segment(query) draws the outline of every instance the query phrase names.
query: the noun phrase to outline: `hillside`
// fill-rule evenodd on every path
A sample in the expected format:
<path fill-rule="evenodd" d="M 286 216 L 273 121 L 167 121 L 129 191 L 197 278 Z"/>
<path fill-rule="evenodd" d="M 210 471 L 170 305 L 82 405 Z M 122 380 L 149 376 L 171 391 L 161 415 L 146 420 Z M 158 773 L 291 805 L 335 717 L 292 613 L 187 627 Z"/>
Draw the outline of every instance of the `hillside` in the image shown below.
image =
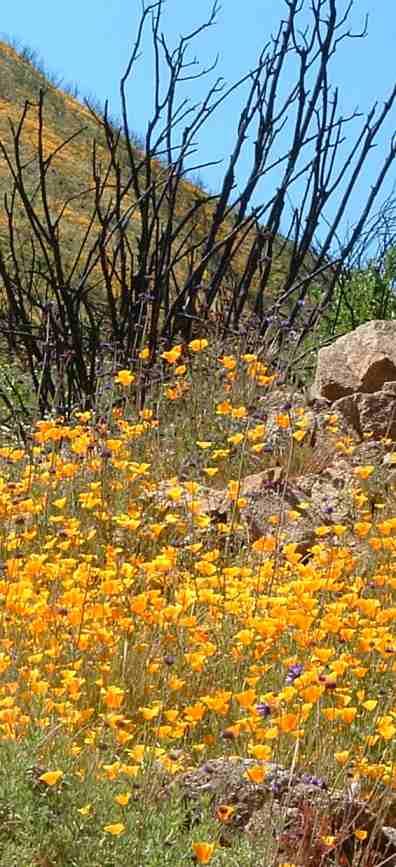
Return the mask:
<path fill-rule="evenodd" d="M 95 142 L 98 164 L 108 165 L 108 154 L 103 129 L 88 108 L 67 93 L 56 87 L 36 68 L 5 43 L 0 42 L 0 139 L 8 150 L 12 152 L 12 139 L 10 123 L 16 128 L 21 119 L 26 100 L 30 103 L 21 136 L 22 151 L 26 162 L 31 161 L 28 184 L 33 200 L 37 197 L 38 174 L 37 153 L 38 131 L 38 113 L 36 108 L 40 90 L 45 91 L 43 138 L 46 158 L 59 149 L 51 161 L 51 166 L 47 175 L 50 208 L 54 217 L 60 213 L 66 201 L 70 199 L 63 213 L 61 224 L 62 238 L 66 249 L 72 254 L 78 247 L 83 232 L 87 229 L 94 206 L 94 191 L 92 173 L 92 150 Z M 203 192 L 186 181 L 183 185 L 183 196 L 180 202 L 180 217 Z M 3 155 L 0 155 L 0 197 L 10 191 L 10 172 Z M 7 233 L 7 219 L 3 208 L 0 213 L 0 224 L 3 236 Z M 125 211 L 133 202 L 133 196 L 127 195 L 124 201 Z M 108 200 L 112 194 L 112 184 L 108 182 Z M 137 210 L 132 216 L 131 223 L 139 219 Z M 196 231 L 201 232 L 206 229 L 202 222 Z M 155 170 L 161 173 L 161 167 L 158 163 Z M 127 157 L 125 153 L 125 168 L 127 168 Z"/>
<path fill-rule="evenodd" d="M 9 148 L 12 142 L 10 123 L 16 128 L 21 119 L 23 109 L 27 100 L 31 104 L 24 126 L 22 142 L 26 159 L 33 159 L 37 152 L 38 118 L 35 108 L 41 88 L 46 92 L 44 138 L 47 155 L 59 148 L 66 139 L 76 136 L 59 155 L 55 156 L 49 176 L 49 183 L 51 195 L 51 206 L 55 209 L 63 204 L 66 198 L 86 190 L 89 173 L 89 163 L 93 139 L 98 140 L 98 127 L 88 109 L 66 93 L 54 87 L 43 75 L 6 43 L 0 42 L 0 133 L 1 141 Z M 71 203 L 66 214 L 66 222 L 84 226 L 88 220 L 89 200 L 82 195 L 78 202 Z M 0 160 L 0 190 L 2 195 L 9 190 L 9 172 L 3 156 Z M 37 176 L 34 164 L 31 171 L 31 188 L 34 193 Z M 6 222 L 3 210 L 0 216 L 2 226 Z"/>
<path fill-rule="evenodd" d="M 76 267 L 75 258 L 85 233 L 89 231 L 89 239 L 94 237 L 99 225 L 94 213 L 95 194 L 92 169 L 93 146 L 95 142 L 97 163 L 104 174 L 109 158 L 103 128 L 87 107 L 54 85 L 30 62 L 4 42 L 0 42 L 0 141 L 9 154 L 13 153 L 11 124 L 17 132 L 25 106 L 26 113 L 20 134 L 21 151 L 23 158 L 26 189 L 39 214 L 43 213 L 39 187 L 39 169 L 37 157 L 39 129 L 37 104 L 40 91 L 45 92 L 43 118 L 43 147 L 45 159 L 52 157 L 46 171 L 48 202 L 53 220 L 61 214 L 58 229 L 65 263 L 78 272 L 83 268 L 83 256 Z M 280 238 L 274 244 L 269 290 L 279 290 L 288 264 L 287 242 Z M 188 181 L 183 181 L 177 198 L 176 219 L 182 221 L 186 213 L 206 193 Z M 189 222 L 184 229 L 185 237 L 189 233 L 196 244 L 206 237 L 214 200 L 198 210 L 193 227 Z M 253 231 L 247 233 L 233 260 L 230 286 L 234 276 L 244 272 L 254 236 Z M 12 185 L 10 170 L 3 153 L 0 153 L 0 196 L 9 195 Z M 136 245 L 140 216 L 137 208 L 132 214 L 129 223 L 129 235 L 132 249 Z M 187 253 L 180 257 L 177 266 L 177 279 L 180 286 L 190 264 L 190 259 Z M 114 174 L 110 173 L 102 202 L 108 204 L 113 198 L 115 181 Z M 7 241 L 8 234 L 6 209 L 0 208 L 0 237 Z M 29 237 L 31 230 L 26 224 L 25 214 L 18 214 L 22 241 Z M 133 206 L 134 198 L 131 191 L 123 200 L 124 211 Z M 166 175 L 166 167 L 156 163 L 152 169 L 157 176 Z M 125 173 L 124 182 L 128 176 L 127 152 L 121 159 Z M 99 270 L 96 274 L 99 294 L 103 278 Z M 222 230 L 225 236 L 230 230 L 231 222 L 227 221 Z M 254 278 L 250 289 L 254 291 L 256 284 Z M 163 213 L 166 218 L 166 196 Z M 209 269 L 204 281 L 210 279 Z M 11 160 L 15 166 L 15 154 Z"/>

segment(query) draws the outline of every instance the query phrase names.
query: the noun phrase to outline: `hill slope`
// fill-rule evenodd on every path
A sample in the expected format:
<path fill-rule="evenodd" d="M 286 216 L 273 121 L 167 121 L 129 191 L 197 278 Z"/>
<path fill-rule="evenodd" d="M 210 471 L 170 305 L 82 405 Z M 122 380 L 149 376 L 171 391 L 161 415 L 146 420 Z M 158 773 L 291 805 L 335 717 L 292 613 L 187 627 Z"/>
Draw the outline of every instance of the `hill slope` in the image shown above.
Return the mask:
<path fill-rule="evenodd" d="M 0 141 L 10 155 L 13 148 L 11 124 L 16 132 L 27 102 L 26 114 L 20 134 L 21 150 L 26 168 L 24 172 L 25 183 L 30 199 L 41 214 L 43 210 L 38 186 L 39 174 L 37 151 L 39 128 L 37 105 L 40 91 L 45 92 L 42 137 L 45 158 L 54 153 L 46 170 L 46 184 L 52 217 L 62 215 L 59 225 L 59 236 L 62 242 L 63 255 L 72 263 L 81 243 L 84 233 L 88 231 L 94 208 L 94 188 L 92 170 L 92 150 L 95 142 L 97 164 L 108 165 L 108 152 L 102 125 L 86 107 L 67 93 L 56 87 L 30 62 L 5 43 L 0 42 Z M 282 278 L 287 269 L 288 253 L 284 239 L 279 239 L 279 243 L 275 244 L 269 286 L 270 290 L 275 290 L 282 286 Z M 202 195 L 202 190 L 186 181 L 181 184 L 177 206 L 177 216 L 180 220 Z M 187 224 L 185 232 L 192 230 L 192 237 L 199 242 L 205 238 L 213 203 L 198 211 L 193 227 Z M 254 233 L 249 232 L 232 262 L 235 274 L 244 272 Z M 0 200 L 12 189 L 12 178 L 4 154 L 0 152 Z M 136 244 L 136 235 L 139 229 L 139 214 L 136 208 L 130 220 L 131 245 Z M 0 210 L 0 238 L 8 239 L 7 216 L 5 210 Z M 20 218 L 22 237 L 27 238 L 32 231 L 26 224 L 25 215 L 21 211 Z M 109 203 L 113 195 L 112 182 L 110 178 L 103 201 Z M 177 277 L 182 278 L 188 263 L 181 257 Z M 134 196 L 128 193 L 123 202 L 125 208 L 134 204 Z M 95 217 L 90 232 L 92 237 L 99 226 Z M 224 226 L 224 235 L 230 230 L 231 222 Z M 125 152 L 125 169 L 127 178 L 128 167 L 127 156 Z M 161 166 L 157 163 L 154 171 L 161 172 Z"/>

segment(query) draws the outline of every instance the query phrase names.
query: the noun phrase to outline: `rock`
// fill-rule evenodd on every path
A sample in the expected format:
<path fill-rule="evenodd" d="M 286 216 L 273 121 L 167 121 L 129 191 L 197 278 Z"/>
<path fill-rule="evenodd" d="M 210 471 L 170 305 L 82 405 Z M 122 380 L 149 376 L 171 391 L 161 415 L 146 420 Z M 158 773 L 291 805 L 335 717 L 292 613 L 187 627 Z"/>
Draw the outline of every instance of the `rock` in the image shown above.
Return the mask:
<path fill-rule="evenodd" d="M 318 398 L 325 398 L 333 402 L 356 392 L 369 393 L 380 391 L 385 383 L 396 380 L 396 322 L 384 320 L 372 320 L 338 339 L 332 344 L 319 350 L 316 374 L 311 396 Z"/>
<path fill-rule="evenodd" d="M 281 413 L 290 411 L 293 412 L 307 405 L 307 399 L 303 392 L 295 388 L 283 385 L 275 387 L 249 407 L 249 413 L 252 418 L 258 421 L 268 421 L 268 418 Z"/>
<path fill-rule="evenodd" d="M 351 496 L 352 469 L 342 458 L 336 457 L 334 465 L 321 472 L 306 474 L 287 480 L 277 467 L 241 479 L 240 494 L 247 502 L 240 511 L 241 528 L 245 528 L 247 542 L 251 544 L 266 535 L 273 535 L 277 542 L 277 548 L 280 552 L 285 544 L 294 544 L 296 553 L 304 557 L 309 553 L 309 549 L 317 542 L 315 527 L 325 524 L 351 522 L 353 507 Z M 220 520 L 225 522 L 230 520 L 234 506 L 224 489 L 213 493 L 199 500 L 201 509 L 211 516 L 214 521 Z"/>
<path fill-rule="evenodd" d="M 392 382 L 384 385 L 383 390 L 370 394 L 359 394 L 357 404 L 360 430 L 362 434 L 371 433 L 375 439 L 379 439 L 383 437 L 388 437 L 394 440 L 396 439 L 396 394 L 393 388 L 391 391 L 388 386 L 396 387 L 396 383 Z"/>
<path fill-rule="evenodd" d="M 327 472 L 316 479 L 311 490 L 311 513 L 316 516 L 316 522 L 318 525 L 322 523 L 328 524 L 330 522 L 338 524 L 348 523 L 351 519 L 352 511 L 351 487 L 350 482 L 347 476 L 341 479 L 336 473 Z"/>
<path fill-rule="evenodd" d="M 202 805 L 209 802 L 213 817 L 224 824 L 219 829 L 221 845 L 232 845 L 233 834 L 244 834 L 256 845 L 260 845 L 260 838 L 268 841 L 275 862 L 275 858 L 305 867 L 309 864 L 335 864 L 334 852 L 323 847 L 323 836 L 333 836 L 337 841 L 337 863 L 362 864 L 396 866 L 396 831 L 394 821 L 395 794 L 384 791 L 378 794 L 378 802 L 361 800 L 344 789 L 339 790 L 329 787 L 326 780 L 315 777 L 301 769 L 288 769 L 280 764 L 235 756 L 221 756 L 216 759 L 210 759 L 198 767 L 182 772 L 166 782 L 159 795 L 160 803 L 169 798 L 176 791 L 183 802 L 186 828 L 198 825 L 205 817 Z M 264 778 L 259 784 L 249 781 L 247 770 L 258 763 L 264 768 Z M 232 809 L 225 825 L 219 816 L 219 811 L 224 805 Z M 355 830 L 364 828 L 368 837 L 362 843 L 355 837 Z"/>
<path fill-rule="evenodd" d="M 298 518 L 289 514 L 297 512 L 299 502 L 304 499 L 304 495 L 290 482 L 278 484 L 277 489 L 267 487 L 249 497 L 247 505 L 242 511 L 242 518 L 247 523 L 249 539 L 253 542 L 268 534 L 274 535 L 278 541 L 280 550 L 287 543 L 294 543 L 296 552 L 305 556 L 316 540 L 314 529 L 314 522 L 303 513 Z M 271 520 L 275 516 L 278 520 L 278 524 L 274 526 Z"/>
<path fill-rule="evenodd" d="M 251 474 L 241 479 L 239 493 L 239 497 L 253 497 L 263 491 L 267 485 L 274 484 L 282 477 L 282 471 L 280 467 L 275 466 L 266 469 L 258 473 Z M 226 521 L 228 513 L 232 512 L 233 508 L 233 504 L 228 494 L 227 489 L 215 490 L 208 488 L 198 500 L 200 510 L 210 515 L 217 515 L 219 519 Z"/>
<path fill-rule="evenodd" d="M 396 440 L 396 382 L 392 381 L 384 384 L 381 390 L 371 393 L 356 393 L 345 396 L 337 400 L 333 404 L 332 409 L 343 417 L 347 423 L 358 435 L 360 439 L 367 435 L 371 434 L 374 439 L 385 437 Z"/>
<path fill-rule="evenodd" d="M 249 542 L 254 542 L 262 536 L 270 533 L 276 535 L 280 548 L 287 542 L 295 542 L 297 553 L 304 555 L 315 542 L 314 526 L 310 517 L 306 519 L 305 515 L 290 517 L 289 513 L 295 511 L 301 499 L 304 499 L 304 492 L 298 489 L 290 482 L 285 480 L 279 467 L 275 466 L 256 474 L 252 474 L 241 479 L 239 495 L 247 501 L 240 514 Z M 199 506 L 202 511 L 211 516 L 212 520 L 226 522 L 231 519 L 234 507 L 226 489 L 219 491 L 212 491 L 199 498 Z M 279 521 L 275 527 L 271 520 L 275 515 Z"/>
<path fill-rule="evenodd" d="M 256 423 L 264 422 L 266 429 L 266 442 L 267 450 L 279 455 L 286 455 L 290 447 L 290 428 L 281 428 L 276 418 L 280 415 L 289 415 L 291 427 L 295 427 L 295 423 L 302 413 L 306 416 L 307 420 L 312 423 L 314 416 L 313 411 L 308 408 L 307 397 L 304 393 L 295 388 L 284 386 L 278 386 L 256 402 L 253 406 L 249 407 L 250 418 Z"/>
<path fill-rule="evenodd" d="M 358 403 L 358 395 L 354 394 L 350 394 L 340 398 L 335 401 L 332 406 L 332 410 L 333 410 L 343 417 L 348 426 L 358 433 L 358 437 L 362 438 L 362 435 L 360 425 Z"/>

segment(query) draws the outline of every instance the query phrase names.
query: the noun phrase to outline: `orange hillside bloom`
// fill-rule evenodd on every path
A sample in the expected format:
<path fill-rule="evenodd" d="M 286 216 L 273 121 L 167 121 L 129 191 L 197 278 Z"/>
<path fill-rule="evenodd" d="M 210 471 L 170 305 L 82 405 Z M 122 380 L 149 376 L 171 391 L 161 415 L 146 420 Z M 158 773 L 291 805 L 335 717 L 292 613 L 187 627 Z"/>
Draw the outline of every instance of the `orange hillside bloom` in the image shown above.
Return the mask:
<path fill-rule="evenodd" d="M 118 836 L 124 832 L 125 830 L 125 825 L 122 823 L 113 823 L 115 824 L 110 824 L 104 827 L 103 830 L 107 833 L 111 834 L 113 836 Z"/>
<path fill-rule="evenodd" d="M 192 848 L 197 861 L 201 864 L 208 864 L 212 858 L 215 848 L 215 844 L 211 844 L 206 842 L 198 842 L 192 844 Z"/>
<path fill-rule="evenodd" d="M 118 687 L 114 686 L 110 686 L 106 691 L 103 697 L 104 704 L 109 708 L 113 710 L 120 708 L 123 702 L 124 698 L 124 690 Z"/>
<path fill-rule="evenodd" d="M 179 359 L 182 353 L 182 345 L 176 345 L 172 349 L 168 351 L 164 351 L 160 356 L 170 364 L 175 364 Z"/>
<path fill-rule="evenodd" d="M 266 772 L 264 767 L 259 765 L 255 765 L 247 769 L 245 776 L 252 782 L 256 784 L 260 784 L 264 780 L 266 776 Z"/>
<path fill-rule="evenodd" d="M 216 816 L 221 822 L 225 823 L 229 822 L 231 818 L 235 811 L 236 807 L 232 805 L 221 804 L 223 805 L 219 805 L 216 811 Z"/>
<path fill-rule="evenodd" d="M 208 345 L 208 340 L 206 339 L 195 339 L 191 341 L 190 341 L 188 345 L 190 350 L 194 352 L 199 352 L 205 349 Z"/>
<path fill-rule="evenodd" d="M 64 773 L 60 770 L 53 771 L 49 771 L 42 774 L 39 778 L 39 780 L 49 786 L 53 786 L 62 779 Z"/>
<path fill-rule="evenodd" d="M 134 374 L 127 370 L 123 369 L 124 370 L 119 371 L 115 378 L 115 382 L 125 387 L 127 387 L 134 382 L 135 378 Z"/>

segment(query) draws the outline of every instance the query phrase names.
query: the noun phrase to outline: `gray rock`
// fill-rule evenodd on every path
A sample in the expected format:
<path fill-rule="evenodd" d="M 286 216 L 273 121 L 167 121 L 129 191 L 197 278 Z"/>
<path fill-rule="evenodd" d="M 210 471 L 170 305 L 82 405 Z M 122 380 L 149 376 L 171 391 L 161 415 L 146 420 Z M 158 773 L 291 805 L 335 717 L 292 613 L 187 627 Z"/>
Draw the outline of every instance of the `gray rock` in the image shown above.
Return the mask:
<path fill-rule="evenodd" d="M 358 394 L 351 394 L 337 399 L 333 404 L 332 409 L 343 417 L 349 427 L 351 427 L 361 438 L 361 433 L 359 415 L 358 398 Z"/>
<path fill-rule="evenodd" d="M 326 398 L 332 402 L 355 392 L 372 393 L 381 390 L 385 382 L 396 381 L 396 322 L 384 320 L 372 320 L 353 331 L 339 338 L 332 344 L 319 350 L 316 374 L 312 394 L 318 398 Z"/>
<path fill-rule="evenodd" d="M 358 435 L 360 439 L 369 434 L 375 439 L 386 437 L 396 440 L 396 383 L 392 381 L 384 384 L 381 390 L 371 393 L 356 393 L 345 396 L 337 400 L 333 404 L 332 409 L 343 417 L 346 422 Z"/>
<path fill-rule="evenodd" d="M 360 394 L 358 397 L 358 410 L 360 431 L 364 434 L 371 433 L 375 439 L 379 439 L 383 437 L 388 437 L 394 440 L 396 439 L 396 393 L 385 386 L 381 391 L 370 394 Z M 394 386 L 394 382 L 388 384 Z"/>

